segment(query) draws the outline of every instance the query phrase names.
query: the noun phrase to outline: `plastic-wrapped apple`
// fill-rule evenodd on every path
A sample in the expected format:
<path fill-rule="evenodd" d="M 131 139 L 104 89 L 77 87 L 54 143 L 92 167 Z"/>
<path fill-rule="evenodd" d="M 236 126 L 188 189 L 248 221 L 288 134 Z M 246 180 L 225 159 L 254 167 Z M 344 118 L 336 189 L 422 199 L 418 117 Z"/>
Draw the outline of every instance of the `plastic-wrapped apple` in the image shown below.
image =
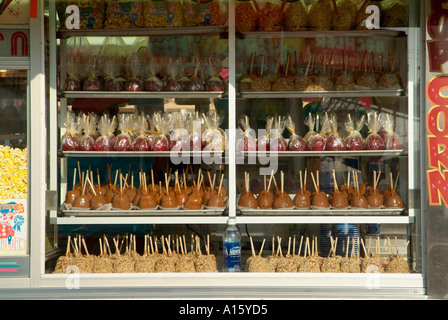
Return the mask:
<path fill-rule="evenodd" d="M 342 138 L 338 135 L 331 135 L 331 136 L 327 138 L 325 149 L 325 150 L 330 151 L 342 151 L 346 149 L 345 146 L 345 144 Z"/>
<path fill-rule="evenodd" d="M 271 132 L 270 141 L 270 150 L 273 151 L 287 151 L 288 147 L 288 145 L 285 138 L 283 137 L 283 133 L 285 128 L 286 120 L 281 118 L 282 117 L 278 117 L 278 118 L 274 120 Z"/>
<path fill-rule="evenodd" d="M 64 151 L 79 151 L 80 147 L 79 143 L 79 139 L 78 136 L 77 136 L 73 134 L 73 135 L 68 131 L 67 131 L 62 138 L 62 140 L 61 149 Z"/>
<path fill-rule="evenodd" d="M 157 136 L 156 136 L 151 147 L 151 150 L 154 151 L 169 151 L 169 145 L 168 138 L 164 135 L 159 135 Z"/>
<path fill-rule="evenodd" d="M 394 123 L 393 118 L 388 115 L 390 114 L 381 113 L 379 116 L 379 122 L 383 124 L 383 126 L 384 130 L 383 130 L 379 133 L 382 138 L 383 138 L 384 144 L 384 148 L 387 150 L 396 150 L 403 149 L 403 144 L 402 140 L 398 134 L 394 132 Z"/>
<path fill-rule="evenodd" d="M 132 144 L 130 136 L 127 134 L 120 134 L 115 138 L 114 145 L 114 150 L 117 151 L 131 151 L 132 149 Z"/>
<path fill-rule="evenodd" d="M 345 142 L 346 150 L 352 150 L 350 151 L 359 150 L 363 150 L 364 146 L 364 142 L 362 137 L 359 133 L 357 134 L 353 134 L 347 137 Z"/>
<path fill-rule="evenodd" d="M 291 133 L 287 148 L 290 151 L 305 151 L 307 147 L 306 146 L 305 140 L 300 136 L 295 133 L 295 124 L 290 115 L 289 114 L 286 120 L 286 126 Z"/>
<path fill-rule="evenodd" d="M 377 133 L 380 131 L 381 127 L 380 121 L 379 121 L 377 112 L 372 112 L 374 113 L 369 113 L 367 116 L 367 125 L 369 129 L 369 134 L 366 138 L 364 142 L 364 149 L 367 150 L 384 150 L 384 142 L 383 138 Z"/>
<path fill-rule="evenodd" d="M 102 89 L 101 81 L 96 77 L 90 77 L 84 82 L 83 89 L 85 91 L 102 91 L 103 87 Z"/>
<path fill-rule="evenodd" d="M 141 80 L 135 77 L 130 79 L 126 82 L 126 91 L 130 91 L 134 92 L 143 91 L 143 87 L 144 87 Z"/>
<path fill-rule="evenodd" d="M 345 130 L 349 133 L 345 140 L 345 144 L 346 150 L 354 151 L 355 150 L 363 150 L 364 146 L 364 141 L 362 136 L 360 132 L 364 124 L 365 114 L 357 121 L 353 120 L 350 114 L 348 114 L 347 119 L 345 123 Z"/>
<path fill-rule="evenodd" d="M 241 117 L 240 121 L 240 125 L 244 131 L 241 133 L 240 138 L 238 141 L 238 150 L 243 151 L 256 151 L 257 149 L 257 141 L 255 137 L 251 135 L 251 128 L 249 124 L 249 117 L 245 115 Z"/>
<path fill-rule="evenodd" d="M 316 134 L 309 139 L 307 146 L 308 150 L 313 151 L 325 151 L 326 141 L 325 137 L 319 134 Z"/>

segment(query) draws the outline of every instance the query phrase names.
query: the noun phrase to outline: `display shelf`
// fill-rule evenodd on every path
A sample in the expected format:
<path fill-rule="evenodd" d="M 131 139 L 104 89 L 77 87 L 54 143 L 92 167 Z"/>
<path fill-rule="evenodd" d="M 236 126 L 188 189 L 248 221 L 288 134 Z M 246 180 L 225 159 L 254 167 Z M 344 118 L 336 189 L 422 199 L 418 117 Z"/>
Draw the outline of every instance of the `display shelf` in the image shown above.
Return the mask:
<path fill-rule="evenodd" d="M 405 89 L 377 89 L 379 90 L 371 89 L 354 89 L 356 90 L 332 91 L 241 91 L 238 95 L 239 98 L 251 99 L 262 98 L 267 98 L 271 99 L 278 98 L 337 98 L 366 97 L 395 97 L 406 96 L 407 93 Z"/>
<path fill-rule="evenodd" d="M 237 151 L 236 156 L 239 157 L 271 157 L 275 156 L 280 157 L 326 157 L 330 156 L 339 157 L 398 157 L 407 156 L 407 153 L 402 149 L 398 150 L 370 150 L 348 151 Z"/>
<path fill-rule="evenodd" d="M 414 217 L 404 216 L 338 216 L 330 216 L 332 215 L 319 216 L 249 216 L 237 215 L 236 220 L 237 224 L 342 224 L 346 223 L 363 224 L 408 224 L 414 222 Z"/>
<path fill-rule="evenodd" d="M 218 99 L 222 98 L 226 95 L 224 91 L 194 91 L 196 92 L 188 91 L 173 92 L 169 91 L 156 92 L 144 91 L 133 91 L 135 92 L 127 91 L 62 91 L 58 94 L 60 98 L 106 98 L 129 99 L 134 99 L 138 98 L 142 99 L 161 98 L 188 98 L 205 99 L 203 98 Z"/>
<path fill-rule="evenodd" d="M 162 28 L 143 28 L 121 29 L 70 29 L 60 29 L 56 34 L 57 39 L 64 39 L 72 37 L 86 37 L 99 36 L 103 37 L 118 36 L 186 36 L 198 36 L 223 33 L 228 31 L 228 27 L 224 26 L 201 26 L 197 27 L 184 27 Z"/>
<path fill-rule="evenodd" d="M 209 157 L 215 159 L 219 158 L 226 159 L 225 152 L 221 151 L 159 151 L 161 152 L 153 151 L 59 151 L 59 156 L 67 158 L 74 157 L 108 157 L 112 158 L 125 157 L 167 157 L 174 158 L 178 159 L 184 157 L 197 157 L 204 158 Z"/>
<path fill-rule="evenodd" d="M 309 39 L 327 37 L 351 37 L 349 38 L 357 37 L 365 38 L 368 37 L 406 37 L 406 32 L 402 30 L 392 29 L 374 29 L 372 30 L 313 30 L 291 31 L 264 31 L 242 32 L 238 32 L 237 35 L 240 39 L 263 39 L 267 38 L 280 39 Z"/>
<path fill-rule="evenodd" d="M 172 225 L 193 224 L 227 224 L 228 220 L 228 216 L 224 215 L 218 216 L 178 216 L 180 215 L 173 216 L 161 214 L 157 216 L 123 216 L 119 217 L 115 216 L 97 217 L 58 217 L 52 218 L 51 223 L 61 225 L 87 225 L 116 224 L 120 225 L 133 224 L 168 224 Z"/>
<path fill-rule="evenodd" d="M 241 216 L 250 216 L 263 217 L 270 216 L 274 217 L 283 216 L 330 216 L 334 217 L 359 216 L 376 216 L 381 217 L 394 216 L 394 217 L 404 215 L 407 211 L 404 209 L 391 209 L 387 208 L 381 209 L 358 209 L 354 208 L 342 209 L 274 209 L 267 210 L 259 209 L 250 209 L 238 208 L 241 212 Z"/>

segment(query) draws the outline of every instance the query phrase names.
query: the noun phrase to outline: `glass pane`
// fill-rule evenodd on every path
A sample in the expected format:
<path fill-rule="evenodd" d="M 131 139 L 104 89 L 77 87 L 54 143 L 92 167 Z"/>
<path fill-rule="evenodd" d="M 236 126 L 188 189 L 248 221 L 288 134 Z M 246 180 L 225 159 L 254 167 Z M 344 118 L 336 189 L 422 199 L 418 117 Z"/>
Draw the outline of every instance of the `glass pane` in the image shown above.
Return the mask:
<path fill-rule="evenodd" d="M 25 255 L 27 251 L 27 228 L 26 224 L 28 189 L 28 163 L 27 140 L 27 71 L 19 70 L 0 70 L 0 212 L 2 216 L 0 224 L 0 255 Z"/>

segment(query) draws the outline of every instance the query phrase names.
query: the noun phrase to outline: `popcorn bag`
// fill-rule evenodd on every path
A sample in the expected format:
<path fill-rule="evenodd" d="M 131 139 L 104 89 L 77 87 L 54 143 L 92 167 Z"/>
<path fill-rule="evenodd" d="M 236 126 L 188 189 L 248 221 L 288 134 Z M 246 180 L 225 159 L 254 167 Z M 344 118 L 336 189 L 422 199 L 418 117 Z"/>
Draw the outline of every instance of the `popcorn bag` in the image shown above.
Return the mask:
<path fill-rule="evenodd" d="M 366 138 L 364 142 L 364 149 L 367 150 L 384 150 L 384 143 L 383 139 L 378 133 L 381 128 L 381 124 L 378 120 L 378 115 L 377 111 L 372 113 L 368 113 L 367 115 L 367 119 L 366 124 L 369 130 L 369 134 Z"/>
<path fill-rule="evenodd" d="M 142 14 L 142 10 L 143 6 L 141 1 L 114 0 L 106 0 L 106 15 L 105 28 L 110 29 L 124 29 L 144 26 L 144 22 Z"/>
<path fill-rule="evenodd" d="M 224 24 L 226 15 L 224 8 L 220 1 L 216 0 L 187 0 L 182 2 L 185 9 L 185 27 L 204 26 L 220 26 Z"/>
<path fill-rule="evenodd" d="M 296 134 L 295 127 L 296 129 L 295 124 L 290 115 L 289 114 L 286 120 L 286 128 L 290 131 L 291 135 L 288 144 L 288 150 L 291 151 L 306 151 L 306 144 L 304 139 L 300 136 Z"/>
<path fill-rule="evenodd" d="M 266 122 L 266 131 L 265 135 L 262 136 L 257 139 L 257 149 L 260 151 L 270 151 L 270 138 L 272 126 L 273 126 L 274 118 L 270 116 L 271 117 L 267 117 Z"/>
<path fill-rule="evenodd" d="M 134 125 L 135 131 L 137 135 L 135 139 L 133 140 L 132 145 L 132 150 L 135 151 L 150 151 L 151 149 L 151 141 L 150 137 L 146 134 L 148 124 L 147 123 L 145 116 L 143 114 L 138 116 L 134 117 Z"/>
<path fill-rule="evenodd" d="M 287 143 L 285 138 L 283 137 L 283 133 L 285 129 L 285 120 L 280 117 L 280 116 L 276 119 L 275 117 L 274 120 L 273 125 L 271 130 L 270 143 L 270 151 L 287 151 Z"/>
<path fill-rule="evenodd" d="M 68 111 L 65 125 L 66 127 L 66 131 L 62 137 L 61 142 L 61 151 L 79 151 L 80 147 L 79 131 L 80 129 L 79 123 L 77 121 L 76 116 L 72 111 Z"/>
<path fill-rule="evenodd" d="M 114 151 L 132 151 L 132 145 L 134 134 L 134 128 L 133 115 L 123 114 L 119 114 L 118 123 L 119 121 L 118 128 L 120 130 L 120 134 L 114 139 Z"/>
<path fill-rule="evenodd" d="M 254 135 L 255 135 L 255 131 L 251 129 L 249 122 L 249 118 L 247 115 L 243 115 L 240 119 L 239 123 L 242 131 L 241 136 L 238 140 L 237 144 L 238 148 L 238 150 L 243 151 L 257 151 L 257 140 Z"/>
<path fill-rule="evenodd" d="M 66 19 L 68 15 L 65 11 L 68 5 L 76 5 L 79 9 L 80 29 L 102 29 L 104 25 L 106 10 L 106 5 L 105 0 L 72 0 L 68 1 L 58 1 L 57 6 L 58 16 L 60 21 L 61 29 L 66 29 Z"/>
<path fill-rule="evenodd" d="M 224 130 L 219 127 L 222 122 L 222 118 L 217 115 L 216 111 L 212 110 L 207 113 L 207 115 L 203 114 L 204 119 L 205 123 L 205 129 L 202 134 L 202 138 L 204 145 L 203 150 L 210 151 L 224 151 L 226 147 L 226 136 Z"/>
<path fill-rule="evenodd" d="M 394 132 L 394 123 L 393 119 L 388 115 L 390 114 L 380 113 L 379 118 L 380 123 L 382 123 L 383 130 L 382 131 L 380 135 L 384 136 L 383 137 L 384 145 L 385 150 L 399 150 L 403 149 L 403 144 L 402 140 L 398 134 Z"/>
<path fill-rule="evenodd" d="M 94 146 L 95 151 L 112 151 L 115 137 L 114 132 L 117 127 L 117 120 L 115 115 L 111 120 L 108 115 L 103 115 L 100 119 L 98 123 L 98 131 L 100 135 L 95 142 L 95 148 Z"/>
<path fill-rule="evenodd" d="M 145 27 L 154 28 L 180 27 L 184 27 L 184 18 L 182 4 L 181 0 L 170 0 L 172 1 L 164 0 L 151 0 L 143 2 L 143 17 Z"/>
<path fill-rule="evenodd" d="M 327 137 L 326 141 L 325 150 L 330 151 L 341 151 L 345 150 L 345 143 L 341 136 L 339 135 L 338 130 L 338 125 L 337 118 L 336 114 L 332 114 L 330 120 L 330 129 L 331 131 Z"/>
<path fill-rule="evenodd" d="M 345 139 L 346 150 L 352 150 L 350 151 L 359 150 L 363 150 L 364 146 L 364 141 L 362 136 L 360 132 L 364 124 L 365 115 L 362 115 L 362 116 L 359 121 L 355 123 L 350 114 L 348 114 L 347 119 L 345 123 L 345 128 L 348 133 L 348 135 Z"/>

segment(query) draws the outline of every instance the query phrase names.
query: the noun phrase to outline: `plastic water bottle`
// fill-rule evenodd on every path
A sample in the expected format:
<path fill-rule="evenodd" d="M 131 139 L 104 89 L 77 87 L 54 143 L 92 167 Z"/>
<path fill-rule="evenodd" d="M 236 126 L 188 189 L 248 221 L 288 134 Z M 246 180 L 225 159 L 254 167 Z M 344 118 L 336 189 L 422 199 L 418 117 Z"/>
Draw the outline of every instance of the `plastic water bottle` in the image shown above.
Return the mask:
<path fill-rule="evenodd" d="M 236 224 L 235 218 L 229 218 L 228 223 L 223 235 L 223 257 L 224 255 L 223 264 L 223 271 L 228 272 L 237 272 L 241 271 L 241 235 L 239 230 Z"/>

